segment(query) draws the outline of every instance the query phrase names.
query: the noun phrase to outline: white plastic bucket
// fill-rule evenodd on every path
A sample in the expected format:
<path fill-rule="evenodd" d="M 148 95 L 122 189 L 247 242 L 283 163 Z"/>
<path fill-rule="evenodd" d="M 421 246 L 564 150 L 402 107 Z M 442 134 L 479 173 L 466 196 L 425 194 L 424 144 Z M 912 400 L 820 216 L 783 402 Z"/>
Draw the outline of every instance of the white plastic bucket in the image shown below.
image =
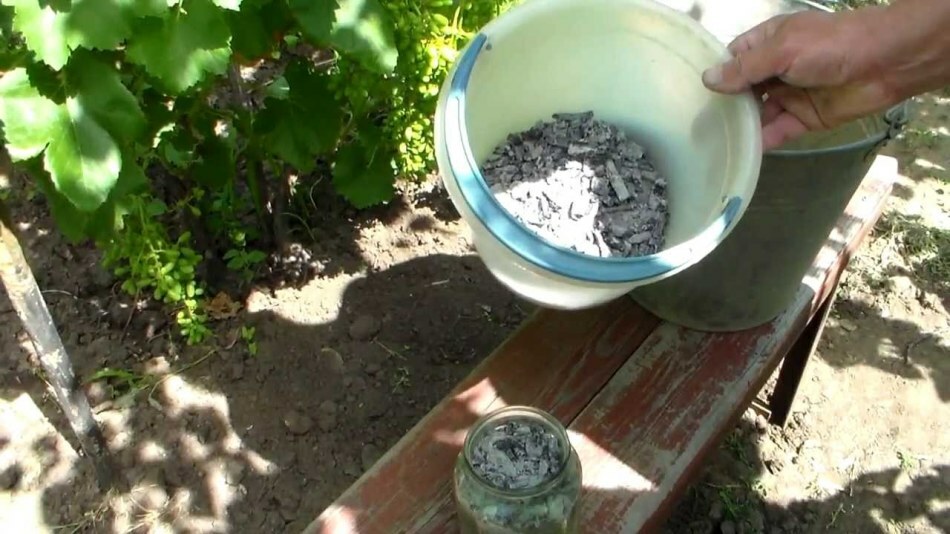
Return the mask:
<path fill-rule="evenodd" d="M 472 229 L 474 245 L 490 272 L 511 290 L 528 300 L 550 308 L 577 309 L 598 305 L 624 295 L 636 287 L 674 275 L 707 255 L 731 232 L 753 196 L 761 161 L 761 135 L 758 105 L 752 94 L 729 96 L 712 93 L 701 84 L 701 71 L 728 57 L 725 46 L 688 15 L 650 0 L 528 0 L 486 25 L 462 51 L 442 87 L 435 120 L 436 157 L 443 181 L 455 206 Z M 668 180 L 670 217 L 664 249 L 653 255 L 633 258 L 601 258 L 584 255 L 543 240 L 505 211 L 495 199 L 477 167 L 511 133 L 526 129 L 556 113 L 588 111 L 621 127 L 644 148 Z"/>

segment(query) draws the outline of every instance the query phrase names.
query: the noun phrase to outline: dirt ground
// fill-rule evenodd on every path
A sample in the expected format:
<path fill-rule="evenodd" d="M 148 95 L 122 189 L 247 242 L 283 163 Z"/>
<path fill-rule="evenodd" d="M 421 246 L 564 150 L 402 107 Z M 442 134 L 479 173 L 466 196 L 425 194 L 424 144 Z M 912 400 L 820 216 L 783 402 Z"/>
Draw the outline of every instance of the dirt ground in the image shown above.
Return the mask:
<path fill-rule="evenodd" d="M 90 468 L 78 458 L 66 426 L 34 365 L 31 346 L 4 294 L 0 293 L 0 524 L 5 532 L 298 532 L 384 452 L 532 310 L 491 278 L 472 250 L 466 229 L 435 182 L 409 189 L 388 207 L 359 214 L 333 204 L 311 228 L 328 271 L 301 289 L 257 290 L 214 323 L 215 341 L 192 349 L 174 342 L 167 315 L 161 309 L 120 295 L 91 248 L 66 245 L 57 235 L 41 201 L 16 189 L 9 196 L 34 270 L 79 375 L 88 379 L 104 369 L 120 370 L 87 386 L 99 419 L 132 490 L 103 497 L 96 492 Z M 900 158 L 903 178 L 890 202 L 888 214 L 851 264 L 818 353 L 808 368 L 790 424 L 783 430 L 768 426 L 750 409 L 670 519 L 668 532 L 950 532 L 950 194 L 950 100 L 932 94 L 922 99 L 908 133 L 886 150 Z M 242 328 L 254 328 L 251 344 L 242 334 Z"/>

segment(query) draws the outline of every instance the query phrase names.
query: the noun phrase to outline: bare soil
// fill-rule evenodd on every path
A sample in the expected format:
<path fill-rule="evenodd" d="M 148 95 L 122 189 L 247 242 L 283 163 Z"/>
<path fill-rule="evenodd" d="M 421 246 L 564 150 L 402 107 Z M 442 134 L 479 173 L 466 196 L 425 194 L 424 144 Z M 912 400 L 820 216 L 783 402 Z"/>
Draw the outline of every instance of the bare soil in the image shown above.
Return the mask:
<path fill-rule="evenodd" d="M 85 379 L 106 368 L 128 372 L 86 386 L 130 489 L 103 496 L 95 488 L 91 470 L 78 457 L 64 421 L 34 364 L 31 346 L 4 294 L 0 293 L 0 524 L 5 532 L 299 532 L 525 318 L 532 307 L 513 296 L 489 275 L 471 248 L 468 233 L 435 181 L 407 188 L 387 207 L 356 214 L 332 198 L 312 228 L 326 272 L 299 289 L 257 290 L 244 300 L 225 290 L 212 342 L 197 348 L 177 343 L 166 310 L 121 294 L 91 248 L 66 244 L 56 233 L 43 203 L 16 188 L 10 198 L 30 261 L 79 375 Z M 950 532 L 950 182 L 949 100 L 931 94 L 921 100 L 912 129 L 886 151 L 899 157 L 904 178 L 891 200 L 887 216 L 851 264 L 817 354 L 808 368 L 791 421 L 785 430 L 770 426 L 751 408 L 669 519 L 667 532 Z M 241 335 L 242 326 L 255 328 L 256 352 Z"/>

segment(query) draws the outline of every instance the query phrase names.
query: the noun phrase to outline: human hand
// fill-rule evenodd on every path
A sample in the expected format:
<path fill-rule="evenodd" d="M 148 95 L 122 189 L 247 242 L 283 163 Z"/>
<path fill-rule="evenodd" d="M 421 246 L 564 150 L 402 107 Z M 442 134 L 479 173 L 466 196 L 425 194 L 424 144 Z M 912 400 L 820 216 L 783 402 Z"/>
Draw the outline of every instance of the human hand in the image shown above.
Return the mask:
<path fill-rule="evenodd" d="M 828 129 L 885 108 L 897 100 L 881 77 L 876 75 L 876 59 L 872 44 L 881 23 L 878 11 L 870 9 L 839 13 L 809 11 L 780 15 L 768 20 L 739 36 L 728 47 L 733 59 L 703 72 L 703 83 L 712 90 L 728 94 L 740 93 L 751 89 L 764 100 L 762 108 L 763 148 L 767 150 L 775 148 L 808 132 Z"/>

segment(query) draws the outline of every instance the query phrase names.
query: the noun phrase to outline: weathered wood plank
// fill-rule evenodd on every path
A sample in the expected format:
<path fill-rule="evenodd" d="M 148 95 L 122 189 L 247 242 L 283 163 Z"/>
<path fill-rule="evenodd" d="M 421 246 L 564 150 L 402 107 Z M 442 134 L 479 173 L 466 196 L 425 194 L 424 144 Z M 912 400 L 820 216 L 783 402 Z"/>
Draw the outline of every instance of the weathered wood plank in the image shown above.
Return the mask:
<path fill-rule="evenodd" d="M 580 412 L 656 326 L 659 321 L 626 298 L 596 309 L 574 312 L 543 310 L 538 312 L 468 376 L 348 490 L 307 527 L 306 533 L 385 533 L 426 531 L 425 525 L 443 525 L 454 518 L 451 496 L 451 473 L 467 429 L 481 415 L 510 404 L 529 404 L 547 410 L 567 424 Z"/>
<path fill-rule="evenodd" d="M 883 161 L 871 171 L 840 220 L 792 306 L 781 316 L 769 324 L 739 333 L 704 334 L 665 323 L 659 326 L 570 426 L 570 435 L 584 466 L 584 492 L 581 509 L 585 531 L 601 533 L 650 531 L 662 525 L 668 508 L 680 497 L 708 451 L 733 424 L 797 338 L 807 322 L 831 292 L 849 257 L 878 220 L 897 172 L 892 161 Z"/>

